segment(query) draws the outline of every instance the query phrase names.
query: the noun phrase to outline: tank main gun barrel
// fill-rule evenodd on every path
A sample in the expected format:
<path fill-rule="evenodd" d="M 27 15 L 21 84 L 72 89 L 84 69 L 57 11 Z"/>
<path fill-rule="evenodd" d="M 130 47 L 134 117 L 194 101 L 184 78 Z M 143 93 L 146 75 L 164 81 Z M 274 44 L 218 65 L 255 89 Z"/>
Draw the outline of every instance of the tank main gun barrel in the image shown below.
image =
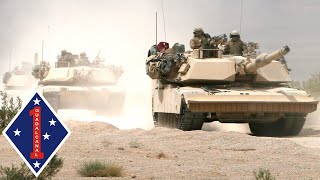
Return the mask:
<path fill-rule="evenodd" d="M 285 55 L 289 52 L 290 52 L 290 48 L 287 45 L 283 47 L 283 48 L 269 54 L 264 53 L 260 55 L 254 60 L 253 60 L 249 63 L 245 65 L 245 72 L 248 74 L 253 74 L 257 71 L 256 70 L 269 64 L 274 60 L 281 57 Z"/>

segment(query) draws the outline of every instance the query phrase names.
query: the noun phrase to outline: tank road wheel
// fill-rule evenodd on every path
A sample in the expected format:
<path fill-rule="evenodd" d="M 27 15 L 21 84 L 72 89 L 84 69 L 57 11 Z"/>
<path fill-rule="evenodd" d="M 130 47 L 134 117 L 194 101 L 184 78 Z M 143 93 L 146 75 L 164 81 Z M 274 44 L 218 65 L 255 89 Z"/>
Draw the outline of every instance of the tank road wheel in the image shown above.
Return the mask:
<path fill-rule="evenodd" d="M 160 127 L 175 128 L 179 128 L 180 120 L 179 116 L 178 114 L 166 113 L 155 113 L 156 115 L 155 114 L 156 119 L 155 124 L 156 125 Z"/>
<path fill-rule="evenodd" d="M 185 112 L 182 119 L 184 119 L 181 122 L 180 129 L 185 131 L 196 130 L 201 130 L 205 119 L 205 116 L 201 113 L 197 113 Z"/>
<path fill-rule="evenodd" d="M 153 121 L 154 123 L 154 127 L 158 127 L 158 114 L 154 112 L 152 112 Z"/>
<path fill-rule="evenodd" d="M 287 116 L 289 122 L 290 120 L 291 124 L 291 129 L 289 133 L 288 131 L 288 135 L 290 135 L 295 136 L 299 134 L 303 127 L 305 123 L 306 117 L 306 115 L 290 115 L 292 116 Z"/>
<path fill-rule="evenodd" d="M 305 122 L 305 116 L 307 115 L 303 115 L 299 114 L 301 115 L 288 115 L 285 117 L 275 122 L 259 123 L 255 122 L 249 123 L 249 126 L 252 133 L 259 136 L 289 136 L 298 135 L 302 129 Z"/>
<path fill-rule="evenodd" d="M 198 114 L 190 115 L 187 116 L 183 115 L 182 116 L 178 114 L 168 113 L 154 113 L 154 120 L 155 126 L 162 127 L 173 128 L 177 128 L 185 131 L 196 130 L 201 130 L 204 120 L 203 116 L 199 116 Z"/>

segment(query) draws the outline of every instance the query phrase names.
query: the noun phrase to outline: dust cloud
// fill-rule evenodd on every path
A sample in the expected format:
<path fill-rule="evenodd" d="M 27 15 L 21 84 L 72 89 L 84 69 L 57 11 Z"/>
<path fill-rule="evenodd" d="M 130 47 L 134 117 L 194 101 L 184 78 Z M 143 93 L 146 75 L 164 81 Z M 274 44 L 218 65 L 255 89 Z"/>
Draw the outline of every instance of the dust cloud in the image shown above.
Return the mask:
<path fill-rule="evenodd" d="M 306 122 L 304 128 L 320 127 L 320 106 L 318 103 L 317 109 L 316 111 L 309 114 L 308 115 L 306 119 Z"/>
<path fill-rule="evenodd" d="M 227 123 L 214 122 L 210 123 L 204 123 L 202 130 L 207 131 L 211 131 L 228 132 L 235 132 L 248 133 L 246 134 L 250 133 L 250 131 L 249 127 L 247 123 L 240 124 L 232 123 Z"/>
<path fill-rule="evenodd" d="M 123 66 L 124 70 L 124 75 L 119 79 L 118 86 L 125 89 L 125 102 L 123 107 L 122 115 L 118 116 L 99 115 L 94 110 L 80 109 L 62 109 L 58 111 L 58 116 L 63 119 L 68 120 L 91 121 L 107 122 L 121 129 L 128 129 L 139 128 L 148 130 L 153 128 L 152 112 L 151 105 L 151 82 L 147 75 L 145 75 L 144 66 L 144 57 L 138 60 L 143 62 L 140 64 L 131 64 L 131 66 L 125 65 Z"/>

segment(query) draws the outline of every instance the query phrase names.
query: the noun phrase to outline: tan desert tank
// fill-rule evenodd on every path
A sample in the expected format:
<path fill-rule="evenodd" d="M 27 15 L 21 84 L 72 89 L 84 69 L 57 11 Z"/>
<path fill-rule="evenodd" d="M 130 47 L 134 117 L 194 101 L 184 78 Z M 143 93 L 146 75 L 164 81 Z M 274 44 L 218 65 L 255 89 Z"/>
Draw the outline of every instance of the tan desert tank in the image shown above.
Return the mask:
<path fill-rule="evenodd" d="M 123 72 L 121 67 L 112 65 L 106 65 L 101 60 L 101 58 L 95 59 L 93 63 L 90 63 L 87 58 L 81 59 L 81 56 L 73 55 L 70 53 L 60 57 L 52 68 L 48 63 L 42 61 L 39 66 L 34 66 L 33 75 L 42 80 L 40 80 L 38 89 L 42 92 L 45 98 L 56 111 L 60 109 L 84 109 L 95 110 L 97 113 L 110 116 L 116 116 L 122 113 L 125 97 L 125 89 L 117 84 Z"/>
<path fill-rule="evenodd" d="M 26 62 L 22 62 L 21 65 L 17 66 L 11 71 L 4 74 L 3 79 L 4 89 L 7 90 L 23 90 L 23 89 L 35 87 L 37 83 L 37 79 L 34 78 L 31 73 L 32 73 L 32 68 L 33 64 L 31 63 Z"/>
<path fill-rule="evenodd" d="M 290 88 L 288 84 L 291 80 L 287 66 L 276 60 L 288 53 L 290 50 L 288 46 L 268 54 L 264 53 L 245 57 L 240 56 L 222 55 L 222 50 L 216 49 L 197 49 L 188 52 L 184 52 L 184 46 L 179 45 L 173 47 L 162 54 L 160 53 L 149 56 L 146 62 L 146 72 L 153 81 L 152 90 L 152 108 L 155 125 L 164 127 L 177 128 L 184 130 L 200 130 L 204 122 L 209 122 L 218 121 L 224 123 L 249 123 L 252 134 L 264 136 L 287 136 L 299 134 L 305 122 L 306 115 L 316 110 L 318 102 L 304 91 L 292 88 Z M 204 57 L 206 51 L 212 51 L 211 57 Z"/>

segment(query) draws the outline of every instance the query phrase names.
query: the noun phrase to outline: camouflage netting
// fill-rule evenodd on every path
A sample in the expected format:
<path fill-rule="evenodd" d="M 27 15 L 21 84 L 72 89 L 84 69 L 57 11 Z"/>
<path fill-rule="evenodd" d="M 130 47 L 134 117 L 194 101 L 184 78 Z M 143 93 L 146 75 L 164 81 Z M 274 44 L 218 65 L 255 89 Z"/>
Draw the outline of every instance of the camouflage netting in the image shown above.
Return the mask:
<path fill-rule="evenodd" d="M 146 62 L 146 73 L 150 78 L 155 79 L 167 79 L 174 78 L 177 74 L 180 67 L 185 61 L 186 59 L 184 55 L 179 53 L 174 53 L 170 52 L 165 54 L 159 55 L 153 55 L 149 57 L 148 58 Z"/>

